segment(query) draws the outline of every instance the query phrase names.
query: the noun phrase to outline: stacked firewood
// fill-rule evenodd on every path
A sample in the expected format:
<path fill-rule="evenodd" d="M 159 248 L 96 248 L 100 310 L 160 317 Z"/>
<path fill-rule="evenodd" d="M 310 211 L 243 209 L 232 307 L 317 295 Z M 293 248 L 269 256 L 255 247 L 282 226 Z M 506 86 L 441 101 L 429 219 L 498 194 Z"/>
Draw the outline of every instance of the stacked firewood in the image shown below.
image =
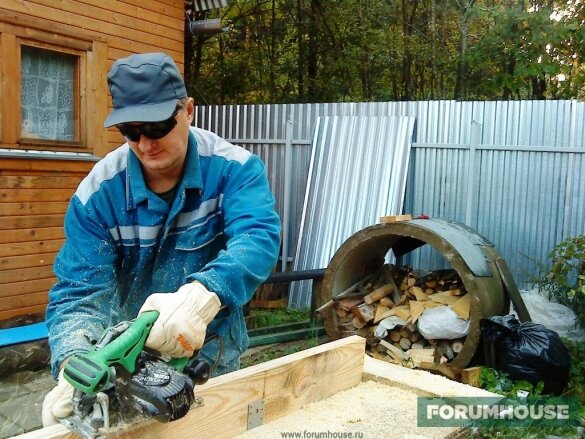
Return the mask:
<path fill-rule="evenodd" d="M 319 310 L 332 307 L 337 317 L 339 335 L 344 336 L 356 334 L 366 338 L 368 354 L 376 358 L 410 367 L 423 367 L 427 364 L 438 364 L 451 361 L 461 351 L 465 338 L 452 340 L 440 339 L 427 339 L 417 330 L 417 322 L 426 309 L 448 305 L 461 319 L 469 320 L 470 297 L 456 271 L 451 269 L 434 271 L 422 274 L 416 273 L 409 267 L 399 267 L 386 263 L 379 271 L 368 276 L 337 295 Z M 391 316 L 398 317 L 402 323 L 387 331 L 378 331 L 378 324 Z"/>

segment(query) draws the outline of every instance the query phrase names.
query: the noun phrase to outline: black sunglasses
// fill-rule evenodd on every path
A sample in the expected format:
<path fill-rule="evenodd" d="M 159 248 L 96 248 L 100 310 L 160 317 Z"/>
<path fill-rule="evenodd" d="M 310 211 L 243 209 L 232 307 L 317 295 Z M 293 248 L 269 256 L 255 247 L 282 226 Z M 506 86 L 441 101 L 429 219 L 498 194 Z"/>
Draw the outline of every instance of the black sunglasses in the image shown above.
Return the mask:
<path fill-rule="evenodd" d="M 170 118 L 162 121 L 143 123 L 136 125 L 124 124 L 116 125 L 117 128 L 127 140 L 134 142 L 139 142 L 142 135 L 153 140 L 159 139 L 167 135 L 177 124 L 176 116 L 180 108 L 177 108 Z"/>

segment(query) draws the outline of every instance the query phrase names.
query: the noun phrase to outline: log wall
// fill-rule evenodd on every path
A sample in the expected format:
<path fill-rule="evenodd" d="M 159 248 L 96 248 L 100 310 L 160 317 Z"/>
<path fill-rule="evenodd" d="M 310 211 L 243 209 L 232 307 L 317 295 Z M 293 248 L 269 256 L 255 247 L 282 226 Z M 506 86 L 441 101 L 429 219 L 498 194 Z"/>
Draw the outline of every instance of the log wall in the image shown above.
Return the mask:
<path fill-rule="evenodd" d="M 64 242 L 63 219 L 69 200 L 84 175 L 90 170 L 93 163 L 82 161 L 35 160 L 21 159 L 0 159 L 0 321 L 26 314 L 44 314 L 47 301 L 47 293 L 54 282 L 52 266 L 56 254 Z"/>

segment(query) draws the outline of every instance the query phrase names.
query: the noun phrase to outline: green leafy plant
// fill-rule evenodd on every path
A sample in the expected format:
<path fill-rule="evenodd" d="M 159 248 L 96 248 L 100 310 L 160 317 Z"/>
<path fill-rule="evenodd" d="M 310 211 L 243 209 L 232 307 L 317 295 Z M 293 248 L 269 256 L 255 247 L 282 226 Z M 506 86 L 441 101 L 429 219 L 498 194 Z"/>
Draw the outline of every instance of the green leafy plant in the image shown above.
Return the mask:
<path fill-rule="evenodd" d="M 495 370 L 490 368 L 484 367 L 481 372 L 480 379 L 480 383 L 481 387 L 488 391 L 502 395 L 513 399 L 518 398 L 519 391 L 528 392 L 531 396 L 536 397 L 540 396 L 544 387 L 544 383 L 540 382 L 534 385 L 527 381 L 522 380 L 516 381 L 511 380 L 506 373 Z"/>
<path fill-rule="evenodd" d="M 581 405 L 585 410 L 585 343 L 568 340 L 565 339 L 564 342 L 570 352 L 571 358 L 570 380 L 567 387 L 567 395 L 576 397 L 580 400 Z"/>
<path fill-rule="evenodd" d="M 548 292 L 550 298 L 554 298 L 560 303 L 570 308 L 575 312 L 582 327 L 585 327 L 585 235 L 581 235 L 573 238 L 569 238 L 556 245 L 548 256 L 552 263 L 551 268 L 536 282 L 536 286 L 540 289 Z"/>

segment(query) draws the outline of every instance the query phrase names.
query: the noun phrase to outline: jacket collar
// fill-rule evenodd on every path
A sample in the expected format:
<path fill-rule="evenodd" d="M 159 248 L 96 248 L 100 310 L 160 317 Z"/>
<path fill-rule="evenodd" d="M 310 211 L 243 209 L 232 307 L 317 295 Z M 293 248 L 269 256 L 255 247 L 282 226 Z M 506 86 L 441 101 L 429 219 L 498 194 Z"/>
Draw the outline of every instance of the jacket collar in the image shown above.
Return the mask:
<path fill-rule="evenodd" d="M 146 185 L 140 161 L 134 153 L 131 148 L 128 148 L 128 162 L 126 179 L 127 203 L 127 210 L 135 209 L 139 203 L 149 200 L 149 208 L 157 209 L 158 205 L 165 210 L 166 203 L 154 194 Z M 185 189 L 203 189 L 203 183 L 197 144 L 194 134 L 190 130 L 189 133 L 187 151 L 183 176 L 178 184 L 178 191 L 177 195 L 181 196 Z"/>

